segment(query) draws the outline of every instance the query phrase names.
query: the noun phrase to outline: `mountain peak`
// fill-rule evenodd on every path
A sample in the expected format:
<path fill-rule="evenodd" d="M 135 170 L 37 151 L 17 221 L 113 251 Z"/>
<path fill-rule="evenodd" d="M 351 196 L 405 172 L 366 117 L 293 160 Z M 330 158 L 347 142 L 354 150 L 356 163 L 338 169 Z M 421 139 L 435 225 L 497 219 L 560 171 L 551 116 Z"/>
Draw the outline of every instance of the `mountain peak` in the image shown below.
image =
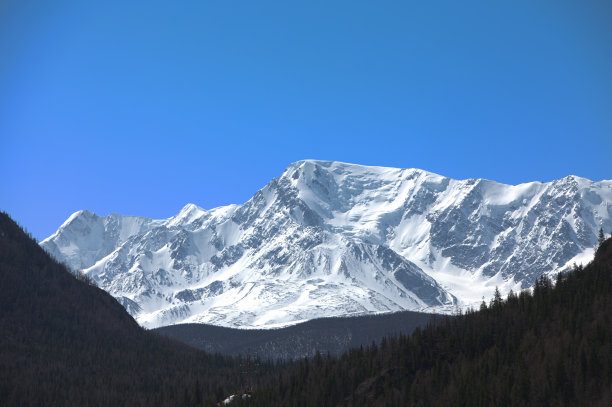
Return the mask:
<path fill-rule="evenodd" d="M 175 217 L 186 218 L 192 218 L 203 214 L 206 210 L 192 203 L 189 203 L 183 207 L 175 216 Z"/>
<path fill-rule="evenodd" d="M 79 210 L 75 212 L 66 220 L 62 226 L 68 225 L 69 224 L 78 219 L 92 219 L 98 216 L 94 213 L 88 210 L 82 209 L 84 210 Z"/>

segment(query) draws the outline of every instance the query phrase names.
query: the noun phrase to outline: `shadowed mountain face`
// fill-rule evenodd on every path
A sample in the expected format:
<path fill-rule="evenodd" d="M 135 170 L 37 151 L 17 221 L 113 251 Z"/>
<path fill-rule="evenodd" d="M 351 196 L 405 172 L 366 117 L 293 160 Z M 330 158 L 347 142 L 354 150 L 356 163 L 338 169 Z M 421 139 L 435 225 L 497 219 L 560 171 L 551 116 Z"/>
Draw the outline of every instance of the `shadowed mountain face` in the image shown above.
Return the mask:
<path fill-rule="evenodd" d="M 175 339 L 211 353 L 218 353 L 232 355 L 255 355 L 264 360 L 289 360 L 315 356 L 316 352 L 337 356 L 353 348 L 358 348 L 380 342 L 383 337 L 402 334 L 409 335 L 418 327 L 423 327 L 428 323 L 436 320 L 437 315 L 405 311 L 396 313 L 341 318 L 343 317 L 317 319 L 291 326 L 277 329 L 236 329 L 203 324 L 181 324 L 162 327 L 154 331 L 160 334 Z"/>
<path fill-rule="evenodd" d="M 397 169 L 308 160 L 295 163 L 245 203 L 208 210 L 189 204 L 175 216 L 161 221 L 114 214 L 102 217 L 83 210 L 72 215 L 56 233 L 40 244 L 51 254 L 75 271 L 80 269 L 121 302 L 142 326 L 154 327 L 189 321 L 239 327 L 275 327 L 322 317 L 411 310 L 448 311 L 456 307 L 476 304 L 483 296 L 490 297 L 496 284 L 504 291 L 529 286 L 542 273 L 552 273 L 591 256 L 599 228 L 612 229 L 612 181 L 595 182 L 572 176 L 548 183 L 536 182 L 512 186 L 481 179 L 455 180 L 416 169 Z"/>
<path fill-rule="evenodd" d="M 74 406 L 201 405 L 208 400 L 210 406 L 218 399 L 216 392 L 221 390 L 221 394 L 234 390 L 240 385 L 229 373 L 237 370 L 237 362 L 218 356 L 212 356 L 143 330 L 116 300 L 106 292 L 77 279 L 64 267 L 51 258 L 4 213 L 0 213 L 0 363 L 0 398 L 2 406 L 59 405 Z"/>

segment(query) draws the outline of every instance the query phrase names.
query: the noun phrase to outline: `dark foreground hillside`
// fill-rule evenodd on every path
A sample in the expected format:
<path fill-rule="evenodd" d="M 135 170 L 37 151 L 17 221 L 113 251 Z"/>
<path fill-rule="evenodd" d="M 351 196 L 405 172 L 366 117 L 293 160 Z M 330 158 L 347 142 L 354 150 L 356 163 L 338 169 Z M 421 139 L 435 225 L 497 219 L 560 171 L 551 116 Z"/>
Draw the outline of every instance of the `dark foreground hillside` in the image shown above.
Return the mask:
<path fill-rule="evenodd" d="M 389 314 L 316 319 L 285 328 L 258 330 L 235 329 L 202 324 L 181 324 L 158 328 L 156 332 L 211 353 L 218 353 L 230 355 L 241 355 L 253 354 L 264 360 L 288 360 L 312 356 L 317 352 L 338 356 L 352 348 L 369 345 L 374 342 L 379 342 L 385 336 L 404 334 L 410 334 L 418 327 L 424 327 L 435 315 L 406 311 Z"/>
<path fill-rule="evenodd" d="M 5 214 L 0 213 L 0 406 L 41 406 L 62 405 L 71 406 L 115 406 L 164 405 L 173 406 L 212 405 L 241 386 L 240 367 L 237 360 L 207 354 L 141 329 L 137 324 L 113 298 L 105 292 L 73 277 L 63 266 L 54 261 Z"/>
<path fill-rule="evenodd" d="M 250 402 L 239 401 L 234 405 L 269 406 L 408 406 L 611 406 L 612 400 L 612 240 L 608 239 L 600 247 L 593 262 L 584 268 L 579 268 L 558 278 L 555 285 L 546 278 L 539 279 L 532 293 L 511 294 L 505 302 L 498 296 L 487 305 L 483 304 L 480 311 L 446 319 L 408 336 L 386 339 L 380 345 L 350 351 L 338 358 L 315 357 L 295 364 L 293 370 L 280 374 L 276 384 L 257 390 Z"/>

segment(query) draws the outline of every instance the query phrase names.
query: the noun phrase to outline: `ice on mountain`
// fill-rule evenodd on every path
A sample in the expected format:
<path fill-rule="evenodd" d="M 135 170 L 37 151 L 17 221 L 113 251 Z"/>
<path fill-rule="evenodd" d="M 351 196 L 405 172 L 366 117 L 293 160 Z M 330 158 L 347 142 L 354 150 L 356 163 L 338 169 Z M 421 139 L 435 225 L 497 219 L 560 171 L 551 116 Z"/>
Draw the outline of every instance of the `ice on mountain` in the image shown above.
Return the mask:
<path fill-rule="evenodd" d="M 274 179 L 246 203 L 207 210 L 190 203 L 169 219 L 158 220 L 113 214 L 103 217 L 84 210 L 74 214 L 51 236 L 40 244 L 52 255 L 75 270 L 82 270 L 118 299 L 141 324 L 149 327 L 182 322 L 207 322 L 226 326 L 271 327 L 326 316 L 411 310 L 448 310 L 490 297 L 497 284 L 504 291 L 529 286 L 538 275 L 554 273 L 593 249 L 599 227 L 612 231 L 612 181 L 596 182 L 572 176 L 548 183 L 534 182 L 513 186 L 481 179 L 455 180 L 421 170 L 372 167 L 325 161 L 305 160 L 291 164 L 281 176 Z"/>

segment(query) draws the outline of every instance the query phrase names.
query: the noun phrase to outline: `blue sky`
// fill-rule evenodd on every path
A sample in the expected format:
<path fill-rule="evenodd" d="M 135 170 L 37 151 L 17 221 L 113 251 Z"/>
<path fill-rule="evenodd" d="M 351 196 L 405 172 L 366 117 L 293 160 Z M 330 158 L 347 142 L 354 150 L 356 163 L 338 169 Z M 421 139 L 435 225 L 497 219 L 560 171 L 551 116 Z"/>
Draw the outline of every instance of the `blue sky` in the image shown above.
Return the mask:
<path fill-rule="evenodd" d="M 548 181 L 573 174 L 597 180 L 612 178 L 612 1 L 377 1 L 154 1 L 132 2 L 36 1 L 4 0 L 0 8 L 0 206 L 40 239 L 49 235 L 74 211 L 86 208 L 102 215 L 114 212 L 161 218 L 170 217 L 189 201 L 206 208 L 245 201 L 294 161 L 311 158 L 396 167 L 417 167 L 455 178 L 486 178 L 513 184 L 535 180 Z"/>

